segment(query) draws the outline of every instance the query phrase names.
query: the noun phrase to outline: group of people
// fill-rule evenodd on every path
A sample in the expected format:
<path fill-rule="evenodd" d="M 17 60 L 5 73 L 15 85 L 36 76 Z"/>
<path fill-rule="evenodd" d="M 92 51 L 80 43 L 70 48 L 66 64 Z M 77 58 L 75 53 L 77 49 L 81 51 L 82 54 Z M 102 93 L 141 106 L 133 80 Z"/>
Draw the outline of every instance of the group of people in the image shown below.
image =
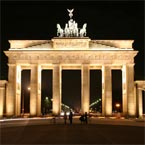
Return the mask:
<path fill-rule="evenodd" d="M 87 113 L 86 111 L 84 115 L 83 113 L 79 119 L 81 122 L 82 123 L 86 123 L 87 125 L 88 121 L 88 119 L 87 115 L 88 117 Z"/>
<path fill-rule="evenodd" d="M 69 117 L 70 124 L 72 124 L 73 116 L 72 110 L 71 112 L 70 110 Z M 64 121 L 65 125 L 67 122 L 67 115 L 65 111 L 64 113 Z"/>
<path fill-rule="evenodd" d="M 81 122 L 82 123 L 86 123 L 87 125 L 88 121 L 88 115 L 86 111 L 85 113 L 81 115 L 79 119 Z M 73 114 L 71 110 L 68 117 L 70 118 L 68 118 L 71 125 L 73 120 Z M 65 111 L 64 113 L 64 124 L 68 123 L 67 122 L 67 115 Z"/>

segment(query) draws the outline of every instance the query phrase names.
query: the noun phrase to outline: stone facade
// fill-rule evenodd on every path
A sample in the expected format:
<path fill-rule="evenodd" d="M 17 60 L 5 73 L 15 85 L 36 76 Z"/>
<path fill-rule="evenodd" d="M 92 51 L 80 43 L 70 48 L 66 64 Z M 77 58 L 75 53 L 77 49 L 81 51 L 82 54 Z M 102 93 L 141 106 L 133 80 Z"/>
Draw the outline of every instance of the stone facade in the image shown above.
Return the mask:
<path fill-rule="evenodd" d="M 122 75 L 123 109 L 123 113 L 125 117 L 127 115 L 132 116 L 136 116 L 136 97 L 134 93 L 134 58 L 138 52 L 133 50 L 132 46 L 133 40 L 91 40 L 88 38 L 54 38 L 51 40 L 21 40 L 23 41 L 13 40 L 9 41 L 11 46 L 9 50 L 4 52 L 8 58 L 9 71 L 7 92 L 6 103 L 6 114 L 9 116 L 14 115 L 19 116 L 21 111 L 20 112 L 21 96 L 21 71 L 25 69 L 31 69 L 31 76 L 30 109 L 30 115 L 35 116 L 41 115 L 41 71 L 44 69 L 53 69 L 53 114 L 59 114 L 61 110 L 61 73 L 63 69 L 80 69 L 82 78 L 81 87 L 82 94 L 81 101 L 81 110 L 84 112 L 89 112 L 90 97 L 89 94 L 90 89 L 89 86 L 89 69 L 98 69 L 102 70 L 102 116 L 112 116 L 112 93 L 111 74 L 111 70 L 116 69 L 122 70 Z"/>

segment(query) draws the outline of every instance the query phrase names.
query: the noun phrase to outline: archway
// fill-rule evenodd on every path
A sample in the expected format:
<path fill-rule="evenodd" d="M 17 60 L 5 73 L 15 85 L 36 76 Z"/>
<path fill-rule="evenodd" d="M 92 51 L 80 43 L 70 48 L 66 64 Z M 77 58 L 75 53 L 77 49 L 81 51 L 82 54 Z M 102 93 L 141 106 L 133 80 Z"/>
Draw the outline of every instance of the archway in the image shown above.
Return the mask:
<path fill-rule="evenodd" d="M 41 84 L 41 111 L 43 115 L 46 114 L 52 113 L 52 70 L 42 70 L 41 81 L 42 81 Z"/>
<path fill-rule="evenodd" d="M 112 70 L 112 111 L 113 113 L 122 112 L 122 71 L 120 70 Z"/>
<path fill-rule="evenodd" d="M 76 113 L 80 112 L 81 106 L 81 70 L 62 70 L 62 104 L 63 104 L 71 108 Z M 69 110 L 69 108 L 64 108 L 62 105 L 62 110 L 66 109 Z"/>
<path fill-rule="evenodd" d="M 98 116 L 101 112 L 102 114 L 102 74 L 101 70 L 90 70 L 90 113 L 98 113 Z"/>
<path fill-rule="evenodd" d="M 21 79 L 21 113 L 24 114 L 26 113 L 27 114 L 31 113 L 30 112 L 30 70 L 22 70 Z"/>

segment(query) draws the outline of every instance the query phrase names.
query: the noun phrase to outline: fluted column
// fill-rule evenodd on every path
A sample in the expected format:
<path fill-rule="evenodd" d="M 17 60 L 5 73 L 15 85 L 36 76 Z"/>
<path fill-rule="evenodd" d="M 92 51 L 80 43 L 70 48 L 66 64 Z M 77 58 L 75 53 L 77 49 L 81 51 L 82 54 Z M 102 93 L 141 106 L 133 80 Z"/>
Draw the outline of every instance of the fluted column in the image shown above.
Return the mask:
<path fill-rule="evenodd" d="M 61 73 L 61 66 L 58 64 L 54 64 L 53 71 L 53 102 L 52 106 L 53 114 L 58 115 L 61 111 L 61 78 L 62 80 L 61 76 L 62 78 Z"/>
<path fill-rule="evenodd" d="M 4 106 L 6 94 L 6 85 L 7 81 L 4 80 L 0 80 L 0 118 L 3 117 L 4 111 Z"/>
<path fill-rule="evenodd" d="M 37 116 L 40 116 L 41 114 L 41 65 L 38 65 L 37 70 Z"/>
<path fill-rule="evenodd" d="M 6 114 L 7 116 L 11 116 L 14 115 L 15 111 L 15 105 L 16 91 L 16 66 L 13 64 L 11 64 L 7 65 L 9 66 L 8 73 L 8 84 L 6 98 Z"/>
<path fill-rule="evenodd" d="M 111 67 L 106 65 L 103 65 L 102 68 L 102 115 L 105 116 L 111 116 L 112 114 L 112 84 L 111 71 Z"/>
<path fill-rule="evenodd" d="M 124 65 L 122 67 L 122 100 L 123 112 L 123 116 L 126 116 L 127 114 L 127 107 L 128 109 L 127 104 L 127 67 L 128 66 Z"/>
<path fill-rule="evenodd" d="M 16 67 L 16 92 L 15 107 L 15 114 L 16 116 L 20 116 L 21 112 L 21 67 L 22 66 L 18 65 Z"/>
<path fill-rule="evenodd" d="M 90 99 L 90 95 L 88 94 L 90 94 L 89 89 L 90 91 L 90 77 L 89 73 L 90 75 L 89 65 L 88 64 L 84 64 L 82 65 L 81 76 L 82 83 L 81 86 L 82 87 L 81 90 L 82 90 L 81 103 L 82 112 L 85 113 L 85 112 L 89 112 Z"/>
<path fill-rule="evenodd" d="M 31 88 L 30 93 L 30 115 L 32 116 L 36 116 L 37 112 L 37 75 L 38 77 L 37 69 L 37 65 L 32 65 L 31 68 L 31 75 L 30 88 Z"/>
<path fill-rule="evenodd" d="M 4 107 L 4 100 L 5 92 L 5 88 L 4 87 L 0 87 L 0 119 L 3 115 Z"/>
<path fill-rule="evenodd" d="M 128 112 L 127 110 L 129 116 L 131 117 L 135 117 L 136 115 L 136 99 L 134 93 L 134 64 L 128 64 L 127 67 L 127 108 Z"/>
<path fill-rule="evenodd" d="M 138 105 L 137 103 L 138 109 L 138 113 L 137 111 L 138 117 L 140 117 L 141 118 L 143 114 L 143 108 L 142 95 L 142 90 L 138 88 L 137 91 L 137 101 Z"/>

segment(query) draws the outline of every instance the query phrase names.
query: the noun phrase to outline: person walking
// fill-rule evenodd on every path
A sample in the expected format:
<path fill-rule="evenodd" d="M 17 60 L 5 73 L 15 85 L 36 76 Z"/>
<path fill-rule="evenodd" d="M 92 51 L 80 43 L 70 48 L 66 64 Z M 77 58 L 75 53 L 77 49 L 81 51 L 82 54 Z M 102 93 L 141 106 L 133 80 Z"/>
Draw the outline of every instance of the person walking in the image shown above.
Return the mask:
<path fill-rule="evenodd" d="M 82 114 L 79 119 L 81 122 L 81 124 L 85 121 L 84 116 L 84 114 Z"/>
<path fill-rule="evenodd" d="M 64 113 L 64 124 L 68 123 L 67 122 L 67 115 L 65 111 Z"/>
<path fill-rule="evenodd" d="M 85 112 L 84 117 L 85 123 L 88 124 L 88 117 L 86 116 L 88 116 L 87 112 Z"/>
<path fill-rule="evenodd" d="M 72 124 L 73 116 L 72 110 L 71 112 L 70 110 L 69 118 L 70 124 Z"/>

